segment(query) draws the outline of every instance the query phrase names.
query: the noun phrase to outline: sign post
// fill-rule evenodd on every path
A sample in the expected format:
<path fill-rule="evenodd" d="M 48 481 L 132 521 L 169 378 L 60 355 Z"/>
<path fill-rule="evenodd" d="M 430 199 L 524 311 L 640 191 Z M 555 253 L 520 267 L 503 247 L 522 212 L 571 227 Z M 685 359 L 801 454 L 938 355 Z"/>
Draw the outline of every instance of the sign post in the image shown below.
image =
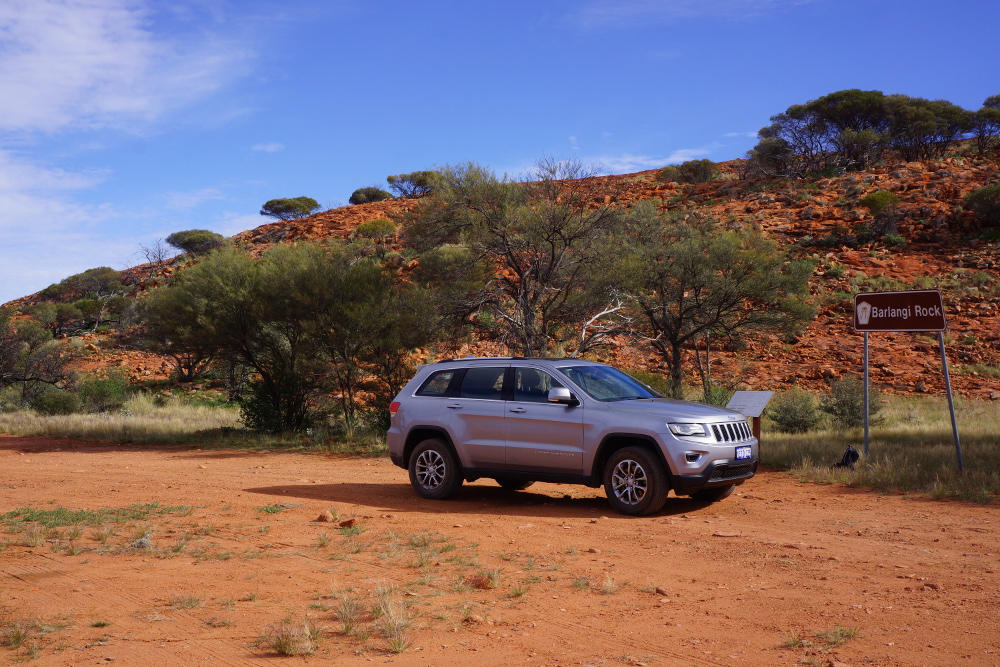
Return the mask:
<path fill-rule="evenodd" d="M 752 417 L 752 431 L 755 438 L 760 441 L 760 423 L 762 413 L 774 392 L 770 391 L 736 391 L 731 398 L 726 407 L 732 410 L 738 411 L 746 417 Z"/>
<path fill-rule="evenodd" d="M 914 290 L 895 292 L 861 293 L 855 295 L 854 329 L 864 334 L 863 370 L 864 380 L 864 441 L 865 455 L 869 455 L 869 355 L 868 332 L 937 332 L 959 470 L 964 472 L 964 463 L 960 443 L 943 335 L 947 325 L 942 297 L 938 290 Z"/>

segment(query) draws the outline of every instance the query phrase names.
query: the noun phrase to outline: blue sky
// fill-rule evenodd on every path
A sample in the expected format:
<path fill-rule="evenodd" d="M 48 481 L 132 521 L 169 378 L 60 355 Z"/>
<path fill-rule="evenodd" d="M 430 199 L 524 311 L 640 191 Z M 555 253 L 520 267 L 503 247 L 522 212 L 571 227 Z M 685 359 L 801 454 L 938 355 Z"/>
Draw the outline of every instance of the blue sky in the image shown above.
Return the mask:
<path fill-rule="evenodd" d="M 773 113 L 836 90 L 858 88 L 951 101 L 970 109 L 1000 91 L 996 67 L 996 26 L 1000 24 L 1000 4 L 989 0 L 547 0 L 496 2 L 313 0 L 294 2 L 215 0 L 2 0 L 0 18 L 0 304 L 97 265 L 120 269 L 139 262 L 137 250 L 175 231 L 202 227 L 228 235 L 266 223 L 257 211 L 267 199 L 308 195 L 327 207 L 345 203 L 356 187 L 384 183 L 384 176 L 470 160 L 516 174 L 543 156 L 603 164 L 605 174 L 638 171 L 694 158 L 724 160 L 742 156 Z"/>

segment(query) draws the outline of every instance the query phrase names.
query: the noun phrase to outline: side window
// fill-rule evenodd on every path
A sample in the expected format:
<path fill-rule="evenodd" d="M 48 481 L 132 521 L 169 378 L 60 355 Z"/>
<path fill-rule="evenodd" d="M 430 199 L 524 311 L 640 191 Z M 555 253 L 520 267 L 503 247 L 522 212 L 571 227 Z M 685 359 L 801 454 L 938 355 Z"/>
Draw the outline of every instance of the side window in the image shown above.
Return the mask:
<path fill-rule="evenodd" d="M 500 400 L 502 396 L 503 381 L 506 369 L 505 367 L 474 367 L 467 370 L 462 382 L 459 397 L 466 398 Z"/>
<path fill-rule="evenodd" d="M 440 397 L 447 396 L 452 380 L 457 372 L 453 369 L 451 370 L 442 370 L 432 373 L 425 381 L 416 392 L 416 396 L 435 397 Z"/>
<path fill-rule="evenodd" d="M 515 368 L 515 383 L 513 397 L 513 401 L 532 402 L 547 402 L 547 392 L 553 387 L 560 387 L 564 386 L 547 373 L 530 368 Z"/>

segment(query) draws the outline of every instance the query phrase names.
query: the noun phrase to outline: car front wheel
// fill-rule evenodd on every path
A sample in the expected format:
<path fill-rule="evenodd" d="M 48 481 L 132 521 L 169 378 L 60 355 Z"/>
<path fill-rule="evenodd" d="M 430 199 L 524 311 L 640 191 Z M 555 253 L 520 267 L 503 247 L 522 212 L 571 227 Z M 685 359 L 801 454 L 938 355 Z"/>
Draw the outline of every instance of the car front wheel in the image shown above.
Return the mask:
<path fill-rule="evenodd" d="M 605 492 L 612 507 L 620 513 L 628 515 L 647 515 L 659 511 L 665 505 L 669 485 L 662 465 L 653 452 L 641 447 L 626 447 L 614 453 L 606 464 L 603 477 Z"/>
<path fill-rule="evenodd" d="M 436 500 L 445 499 L 457 492 L 463 482 L 460 468 L 450 448 L 441 440 L 433 438 L 421 442 L 412 452 L 409 461 L 409 475 L 412 486 L 421 497 Z"/>

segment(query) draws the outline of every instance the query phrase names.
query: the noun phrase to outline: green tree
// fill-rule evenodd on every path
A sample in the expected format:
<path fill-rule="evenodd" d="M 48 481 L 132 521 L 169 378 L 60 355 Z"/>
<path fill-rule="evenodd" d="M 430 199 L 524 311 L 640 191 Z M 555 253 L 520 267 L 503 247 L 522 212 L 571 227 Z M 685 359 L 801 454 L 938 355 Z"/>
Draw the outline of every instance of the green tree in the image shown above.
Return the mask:
<path fill-rule="evenodd" d="M 1000 95 L 988 97 L 984 102 L 982 108 L 973 114 L 972 119 L 973 130 L 976 140 L 977 150 L 981 153 L 989 152 L 997 143 L 997 139 L 1000 134 Z"/>
<path fill-rule="evenodd" d="M 399 196 L 408 198 L 421 196 L 430 193 L 443 187 L 444 181 L 442 174 L 438 171 L 427 170 L 387 176 L 386 180 L 390 190 Z"/>
<path fill-rule="evenodd" d="M 49 387 L 66 385 L 73 381 L 73 373 L 69 366 L 76 356 L 73 346 L 52 339 L 52 333 L 33 320 L 13 321 L 10 310 L 0 309 L 0 389 L 12 386 L 19 387 L 22 404 L 29 405 Z"/>
<path fill-rule="evenodd" d="M 392 195 L 377 186 L 367 186 L 355 190 L 349 198 L 349 203 L 355 205 L 383 201 L 388 199 L 392 199 Z"/>
<path fill-rule="evenodd" d="M 580 180 L 594 173 L 579 163 L 542 160 L 524 182 L 497 177 L 492 171 L 473 163 L 442 168 L 444 186 L 432 197 L 422 199 L 416 212 L 403 223 L 406 237 L 421 250 L 427 250 L 451 243 L 468 249 L 476 260 L 496 267 L 495 277 L 486 283 L 479 293 L 468 297 L 495 321 L 501 341 L 517 353 L 527 356 L 539 355 L 561 339 L 561 331 L 574 323 L 580 305 L 569 308 L 576 287 L 587 274 L 595 258 L 610 252 L 608 243 L 623 226 L 623 210 L 609 205 L 592 204 L 603 193 L 584 190 L 590 183 Z"/>
<path fill-rule="evenodd" d="M 223 236 L 217 233 L 202 229 L 194 229 L 171 233 L 165 240 L 170 246 L 191 254 L 200 255 L 205 254 L 222 246 L 225 240 Z"/>
<path fill-rule="evenodd" d="M 261 215 L 285 221 L 306 217 L 317 211 L 320 207 L 317 201 L 308 197 L 303 196 L 294 198 L 273 199 L 266 202 L 263 206 L 260 212 Z"/>
<path fill-rule="evenodd" d="M 949 143 L 961 138 L 965 132 L 972 128 L 973 122 L 969 113 L 960 107 L 944 100 L 929 100 L 901 95 L 892 95 L 887 98 L 887 102 L 890 121 L 889 136 L 889 145 L 898 151 L 905 160 L 911 161 L 938 157 L 946 151 Z"/>
<path fill-rule="evenodd" d="M 208 370 L 218 351 L 216 345 L 206 337 L 201 324 L 212 318 L 213 304 L 206 300 L 198 285 L 181 281 L 171 289 L 161 288 L 153 291 L 140 302 L 140 317 L 144 323 L 141 336 L 148 350 L 168 358 L 180 382 L 193 382 Z"/>
<path fill-rule="evenodd" d="M 363 399 L 373 393 L 378 401 L 400 388 L 410 372 L 409 350 L 428 341 L 433 334 L 435 318 L 427 300 L 372 258 L 359 258 L 341 244 L 302 244 L 276 246 L 257 261 L 234 249 L 222 249 L 182 273 L 171 287 L 161 288 L 148 297 L 145 307 L 148 340 L 175 355 L 187 355 L 190 368 L 212 355 L 229 368 L 247 367 L 253 374 L 247 391 L 240 398 L 246 425 L 260 431 L 300 430 L 324 417 L 324 396 L 336 389 L 346 418 L 356 420 Z"/>
<path fill-rule="evenodd" d="M 813 268 L 809 261 L 791 261 L 775 243 L 754 232 L 735 232 L 722 229 L 712 219 L 658 214 L 651 207 L 633 221 L 634 231 L 627 246 L 619 254 L 624 282 L 634 300 L 636 313 L 635 334 L 660 354 L 669 370 L 671 395 L 681 398 L 683 375 L 683 350 L 708 335 L 716 339 L 733 339 L 763 331 L 792 329 L 812 319 L 813 309 L 807 304 L 808 280 Z"/>
<path fill-rule="evenodd" d="M 40 302 L 27 308 L 26 312 L 43 326 L 50 330 L 55 337 L 68 333 L 81 325 L 82 314 L 78 308 L 70 303 L 56 303 Z"/>

